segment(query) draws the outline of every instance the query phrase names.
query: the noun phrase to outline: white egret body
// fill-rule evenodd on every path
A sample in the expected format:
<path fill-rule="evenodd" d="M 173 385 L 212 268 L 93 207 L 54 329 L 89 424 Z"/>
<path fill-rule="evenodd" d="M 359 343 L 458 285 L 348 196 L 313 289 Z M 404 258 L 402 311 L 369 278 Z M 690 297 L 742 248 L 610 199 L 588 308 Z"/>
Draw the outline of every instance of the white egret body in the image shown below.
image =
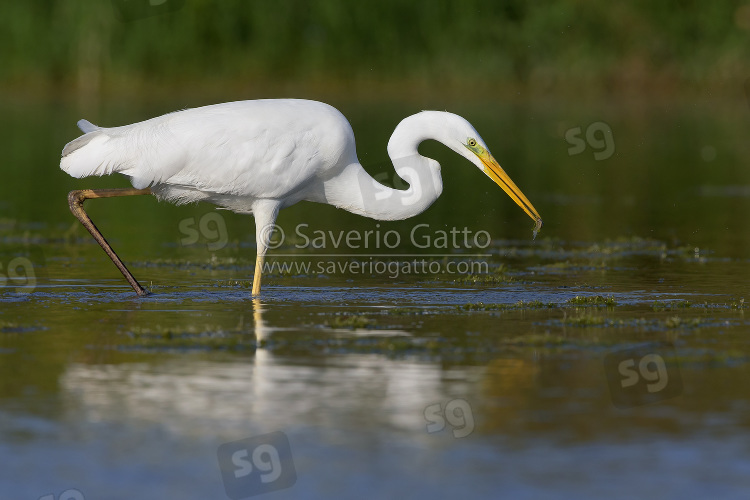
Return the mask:
<path fill-rule="evenodd" d="M 388 152 L 398 174 L 410 184 L 406 190 L 388 188 L 374 180 L 362 167 L 357 158 L 353 132 L 347 120 L 338 110 L 321 102 L 289 99 L 232 102 L 179 111 L 130 125 L 108 128 L 98 127 L 84 120 L 77 124 L 85 134 L 67 144 L 62 152 L 61 169 L 77 178 L 118 173 L 128 176 L 136 190 L 73 191 L 69 197 L 72 210 L 107 252 L 139 294 L 145 294 L 119 260 L 82 209 L 83 200 L 89 198 L 152 193 L 158 198 L 179 204 L 206 201 L 239 213 L 251 213 L 255 216 L 257 251 L 253 296 L 260 292 L 261 269 L 278 210 L 304 200 L 329 204 L 357 214 L 381 220 L 400 220 L 419 214 L 428 208 L 443 192 L 439 162 L 419 155 L 417 147 L 424 140 L 435 139 L 473 163 L 506 191 L 536 223 L 535 231 L 541 227 L 541 218 L 533 206 L 496 162 L 476 130 L 462 117 L 448 112 L 424 111 L 406 118 L 397 126 L 388 144 Z"/>

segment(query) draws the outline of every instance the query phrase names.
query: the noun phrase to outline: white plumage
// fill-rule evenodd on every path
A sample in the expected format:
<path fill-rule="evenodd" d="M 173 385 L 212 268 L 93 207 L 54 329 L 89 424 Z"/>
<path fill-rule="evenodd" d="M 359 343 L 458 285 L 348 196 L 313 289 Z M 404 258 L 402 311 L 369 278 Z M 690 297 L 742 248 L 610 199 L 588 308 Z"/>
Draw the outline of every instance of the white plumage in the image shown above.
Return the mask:
<path fill-rule="evenodd" d="M 91 126 L 88 122 L 81 129 L 87 134 L 67 144 L 60 167 L 74 177 L 120 173 L 130 177 L 135 188 L 156 187 L 160 197 L 180 202 L 200 201 L 215 195 L 227 195 L 248 198 L 286 198 L 290 192 L 309 182 L 315 174 L 322 174 L 339 160 L 340 151 L 352 154 L 344 148 L 353 141 L 351 129 L 341 125 L 347 121 L 335 109 L 322 103 L 289 100 L 285 101 L 249 101 L 220 104 L 175 112 L 131 125 L 109 128 Z"/>
<path fill-rule="evenodd" d="M 409 189 L 397 190 L 385 187 L 368 175 L 357 159 L 354 136 L 350 124 L 340 112 L 327 104 L 306 100 L 283 99 L 232 102 L 179 111 L 126 126 L 106 128 L 82 120 L 77 123 L 85 134 L 67 144 L 62 153 L 61 168 L 75 178 L 116 173 L 128 176 L 136 189 L 150 188 L 155 197 L 180 204 L 205 201 L 242 213 L 254 213 L 258 251 L 257 264 L 261 265 L 271 233 L 262 229 L 274 223 L 278 210 L 303 200 L 325 203 L 362 215 L 382 220 L 395 220 L 413 216 L 427 209 L 443 191 L 439 163 L 418 154 L 417 147 L 423 140 L 436 139 L 469 160 L 499 184 L 540 226 L 542 220 L 531 204 L 495 161 L 478 133 L 464 118 L 447 112 L 425 111 L 404 119 L 395 130 L 388 144 L 388 151 L 397 173 L 409 183 Z M 257 268 L 253 292 L 259 291 L 260 274 Z"/>

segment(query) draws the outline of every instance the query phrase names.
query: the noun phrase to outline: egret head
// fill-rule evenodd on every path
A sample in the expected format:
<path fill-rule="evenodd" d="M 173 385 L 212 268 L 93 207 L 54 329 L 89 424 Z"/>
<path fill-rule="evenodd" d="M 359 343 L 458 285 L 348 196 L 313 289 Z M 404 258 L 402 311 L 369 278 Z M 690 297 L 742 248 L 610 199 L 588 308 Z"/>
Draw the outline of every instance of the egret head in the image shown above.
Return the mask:
<path fill-rule="evenodd" d="M 542 219 L 531 203 L 505 172 L 489 151 L 485 143 L 472 125 L 461 116 L 443 111 L 423 111 L 402 120 L 396 128 L 388 144 L 388 152 L 398 171 L 398 159 L 419 156 L 417 148 L 422 141 L 432 139 L 442 143 L 474 164 L 504 190 L 535 222 L 534 236 L 542 226 Z M 439 164 L 432 162 L 437 169 L 436 174 L 439 178 Z"/>
<path fill-rule="evenodd" d="M 527 198 L 498 163 L 489 151 L 485 143 L 473 127 L 463 118 L 453 115 L 459 120 L 451 120 L 455 122 L 452 143 L 448 146 L 474 164 L 497 184 L 535 221 L 534 237 L 542 226 L 542 220 L 538 212 Z"/>

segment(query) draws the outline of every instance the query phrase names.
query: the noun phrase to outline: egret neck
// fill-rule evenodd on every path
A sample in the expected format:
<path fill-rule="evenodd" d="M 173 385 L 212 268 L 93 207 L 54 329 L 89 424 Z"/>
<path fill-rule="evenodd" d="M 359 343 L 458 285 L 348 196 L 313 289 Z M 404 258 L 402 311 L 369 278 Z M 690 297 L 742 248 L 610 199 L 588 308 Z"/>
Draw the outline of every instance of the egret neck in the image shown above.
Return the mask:
<path fill-rule="evenodd" d="M 404 119 L 393 132 L 388 144 L 388 153 L 397 174 L 408 185 L 408 189 L 394 189 L 383 184 L 368 174 L 358 161 L 349 164 L 339 176 L 324 183 L 326 200 L 338 207 L 357 214 L 379 220 L 403 220 L 424 212 L 442 194 L 443 184 L 438 161 L 419 155 L 418 147 L 421 142 L 432 139 L 442 143 L 464 156 L 463 152 L 454 147 L 444 129 L 443 119 L 435 121 L 435 116 L 428 112 L 423 112 Z M 438 118 L 443 118 L 440 114 L 436 114 Z"/>

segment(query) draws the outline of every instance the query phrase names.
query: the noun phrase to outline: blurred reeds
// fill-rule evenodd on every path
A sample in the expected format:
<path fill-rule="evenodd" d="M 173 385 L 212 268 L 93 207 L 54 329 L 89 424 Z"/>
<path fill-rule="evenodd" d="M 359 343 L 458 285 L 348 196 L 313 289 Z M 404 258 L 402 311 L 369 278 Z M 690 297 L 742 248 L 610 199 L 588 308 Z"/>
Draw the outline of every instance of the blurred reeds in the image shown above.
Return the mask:
<path fill-rule="evenodd" d="M 392 0 L 277 0 L 272 2 L 245 0 L 184 0 L 174 5 L 176 10 L 146 17 L 128 14 L 126 6 L 141 1 L 148 10 L 148 0 L 32 0 L 25 2 L 3 2 L 0 6 L 0 87 L 7 89 L 77 89 L 82 92 L 122 88 L 135 84 L 174 87 L 220 81 L 229 84 L 281 84 L 300 81 L 323 85 L 379 84 L 444 86 L 451 88 L 489 90 L 526 88 L 543 92 L 585 87 L 590 92 L 666 90 L 741 84 L 750 74 L 750 3 L 726 0 L 710 2 L 668 0 L 617 2 L 557 0 L 543 1 L 505 0 L 414 0 L 407 2 Z M 116 15 L 125 8 L 125 20 Z"/>

